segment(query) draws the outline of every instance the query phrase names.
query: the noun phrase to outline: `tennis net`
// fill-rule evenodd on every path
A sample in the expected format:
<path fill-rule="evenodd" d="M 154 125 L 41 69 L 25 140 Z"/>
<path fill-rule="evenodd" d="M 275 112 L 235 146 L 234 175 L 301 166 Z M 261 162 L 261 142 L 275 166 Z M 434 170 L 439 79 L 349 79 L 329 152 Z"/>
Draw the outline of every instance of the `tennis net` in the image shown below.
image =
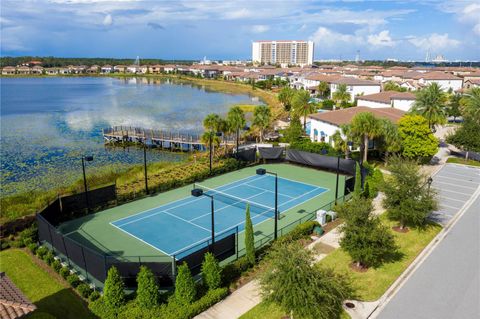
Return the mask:
<path fill-rule="evenodd" d="M 250 212 L 256 214 L 265 216 L 273 219 L 275 216 L 275 208 L 271 207 L 232 195 L 224 192 L 201 185 L 197 183 L 194 186 L 194 188 L 202 189 L 204 193 L 213 196 L 214 200 L 222 202 L 246 210 L 247 204 L 248 204 L 250 208 Z"/>

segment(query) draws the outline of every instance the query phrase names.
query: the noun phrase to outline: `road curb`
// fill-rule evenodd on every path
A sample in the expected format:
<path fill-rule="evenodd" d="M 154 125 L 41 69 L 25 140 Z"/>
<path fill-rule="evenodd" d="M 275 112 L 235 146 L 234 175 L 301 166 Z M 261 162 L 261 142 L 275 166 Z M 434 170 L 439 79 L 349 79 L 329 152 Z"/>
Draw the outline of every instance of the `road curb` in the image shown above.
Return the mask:
<path fill-rule="evenodd" d="M 404 285 L 407 281 L 423 263 L 438 245 L 448 234 L 453 227 L 460 219 L 480 195 L 480 187 L 479 185 L 472 195 L 449 222 L 433 239 L 407 268 L 397 279 L 378 301 L 378 305 L 373 310 L 366 318 L 371 319 L 377 318 L 377 317 L 388 303 Z M 434 174 L 438 173 L 441 170 L 437 170 Z"/>

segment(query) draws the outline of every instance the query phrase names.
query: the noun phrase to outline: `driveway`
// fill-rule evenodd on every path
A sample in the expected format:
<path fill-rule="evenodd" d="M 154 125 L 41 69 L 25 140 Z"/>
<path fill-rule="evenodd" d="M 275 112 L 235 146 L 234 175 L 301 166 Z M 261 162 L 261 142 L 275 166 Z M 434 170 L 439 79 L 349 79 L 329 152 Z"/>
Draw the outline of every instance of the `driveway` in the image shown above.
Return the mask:
<path fill-rule="evenodd" d="M 478 190 L 471 205 L 457 221 L 425 260 L 399 289 L 393 297 L 374 317 L 384 319 L 408 318 L 423 319 L 455 319 L 480 318 L 480 198 Z M 470 198 L 480 184 L 480 169 L 448 164 L 434 178 L 434 187 L 438 189 L 441 203 L 441 208 L 436 214 L 442 223 L 447 223 Z"/>
<path fill-rule="evenodd" d="M 431 215 L 431 219 L 445 226 L 450 220 L 460 209 L 464 204 L 472 195 L 480 184 L 480 169 L 467 166 L 452 164 L 446 164 L 437 174 L 433 176 L 433 180 L 432 187 L 437 191 L 440 204 L 439 209 Z"/>

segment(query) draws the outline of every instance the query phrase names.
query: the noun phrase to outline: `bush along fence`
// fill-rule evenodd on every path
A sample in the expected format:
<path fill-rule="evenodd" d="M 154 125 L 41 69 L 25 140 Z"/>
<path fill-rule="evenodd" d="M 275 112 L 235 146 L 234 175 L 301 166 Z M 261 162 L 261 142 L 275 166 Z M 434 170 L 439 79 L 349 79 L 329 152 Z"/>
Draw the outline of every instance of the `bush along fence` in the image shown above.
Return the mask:
<path fill-rule="evenodd" d="M 210 239 L 178 252 L 172 256 L 125 256 L 113 255 L 93 249 L 71 238 L 66 234 L 62 234 L 56 227 L 58 220 L 57 216 L 53 219 L 50 217 L 61 215 L 59 202 L 62 200 L 58 199 L 37 215 L 39 242 L 53 250 L 65 265 L 75 269 L 80 275 L 82 280 L 92 282 L 101 287 L 106 279 L 108 270 L 113 266 L 117 268 L 120 276 L 127 287 L 136 287 L 135 279 L 142 265 L 149 267 L 161 286 L 168 287 L 172 286 L 176 276 L 177 266 L 186 263 L 194 276 L 201 272 L 201 264 L 207 252 L 213 252 L 216 259 L 227 263 L 237 260 L 247 252 L 239 246 L 239 235 L 241 231 L 237 226 L 216 235 L 213 247 Z M 301 218 L 278 229 L 278 236 L 285 236 L 297 226 L 305 222 L 315 220 L 317 210 L 331 210 L 335 204 L 335 200 L 325 205 L 307 213 Z M 274 235 L 273 230 L 270 234 L 266 234 L 254 243 L 256 250 L 260 249 L 273 241 Z M 344 202 L 350 195 L 346 195 L 336 200 L 338 204 Z"/>

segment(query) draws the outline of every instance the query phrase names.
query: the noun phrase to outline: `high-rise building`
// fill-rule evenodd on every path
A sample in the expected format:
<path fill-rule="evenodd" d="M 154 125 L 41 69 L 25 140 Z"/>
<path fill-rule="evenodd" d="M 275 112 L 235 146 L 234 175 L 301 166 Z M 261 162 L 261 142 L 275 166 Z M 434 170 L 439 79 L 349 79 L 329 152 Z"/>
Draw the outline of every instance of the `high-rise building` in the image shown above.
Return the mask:
<path fill-rule="evenodd" d="M 299 41 L 289 40 L 287 41 L 257 41 L 252 43 L 252 62 L 257 63 L 291 65 L 297 65 L 304 66 L 313 64 L 314 49 L 314 45 L 313 41 Z"/>

